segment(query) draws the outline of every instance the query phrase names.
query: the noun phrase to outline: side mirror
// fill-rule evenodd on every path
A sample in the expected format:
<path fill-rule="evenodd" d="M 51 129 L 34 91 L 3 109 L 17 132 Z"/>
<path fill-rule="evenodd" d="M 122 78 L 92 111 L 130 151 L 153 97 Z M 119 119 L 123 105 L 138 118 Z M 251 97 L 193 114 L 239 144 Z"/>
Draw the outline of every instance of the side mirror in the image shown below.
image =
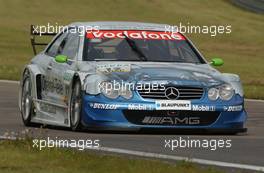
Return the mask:
<path fill-rule="evenodd" d="M 68 57 L 64 55 L 58 55 L 55 57 L 55 61 L 59 63 L 66 63 L 68 61 Z"/>
<path fill-rule="evenodd" d="M 214 66 L 221 66 L 225 63 L 224 62 L 221 58 L 214 58 L 212 59 L 210 64 L 212 64 Z"/>

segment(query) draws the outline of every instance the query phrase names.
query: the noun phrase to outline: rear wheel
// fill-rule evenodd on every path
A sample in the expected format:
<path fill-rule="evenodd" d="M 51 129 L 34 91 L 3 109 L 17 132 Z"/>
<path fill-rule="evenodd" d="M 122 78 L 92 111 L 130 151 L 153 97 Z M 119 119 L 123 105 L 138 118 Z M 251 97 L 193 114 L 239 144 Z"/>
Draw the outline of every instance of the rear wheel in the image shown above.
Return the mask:
<path fill-rule="evenodd" d="M 20 99 L 21 105 L 21 109 L 22 119 L 25 126 L 30 126 L 34 125 L 31 121 L 32 116 L 34 113 L 34 107 L 32 99 L 31 89 L 32 87 L 30 77 L 30 75 L 26 72 L 23 78 L 22 90 L 21 97 L 21 101 Z"/>
<path fill-rule="evenodd" d="M 82 100 L 81 85 L 80 81 L 76 81 L 73 88 L 71 96 L 70 107 L 70 122 L 71 128 L 73 131 L 77 131 L 82 129 L 81 115 L 82 105 Z"/>

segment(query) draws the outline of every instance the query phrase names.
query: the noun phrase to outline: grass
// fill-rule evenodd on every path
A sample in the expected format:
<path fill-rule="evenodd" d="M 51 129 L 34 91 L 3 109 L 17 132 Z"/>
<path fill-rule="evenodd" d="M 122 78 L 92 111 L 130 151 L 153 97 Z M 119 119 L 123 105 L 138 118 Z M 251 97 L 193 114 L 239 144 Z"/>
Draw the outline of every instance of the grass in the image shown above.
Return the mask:
<path fill-rule="evenodd" d="M 245 88 L 246 97 L 253 98 L 264 99 L 264 70 L 263 66 L 264 44 L 264 36 L 263 32 L 264 24 L 264 15 L 255 14 L 243 10 L 233 5 L 227 0 L 204 0 L 200 1 L 194 0 L 185 1 L 179 0 L 133 0 L 129 1 L 115 0 L 108 0 L 92 1 L 78 0 L 73 3 L 69 0 L 59 0 L 55 1 L 49 0 L 44 1 L 30 0 L 25 1 L 21 0 L 0 0 L 0 63 L 0 79 L 6 79 L 17 80 L 23 67 L 32 57 L 32 50 L 30 46 L 29 35 L 29 24 L 47 25 L 47 23 L 63 25 L 77 21 L 117 20 L 130 21 L 138 21 L 162 23 L 166 23 L 176 25 L 180 22 L 186 25 L 189 23 L 195 25 L 232 25 L 232 34 L 224 34 L 213 37 L 207 34 L 196 34 L 188 35 L 195 43 L 208 60 L 214 56 L 222 57 L 225 61 L 225 65 L 218 69 L 223 72 L 236 73 L 240 75 Z"/>
<path fill-rule="evenodd" d="M 123 156 L 119 156 L 100 154 L 96 154 L 92 152 L 82 152 L 74 150 L 54 148 L 46 149 L 40 151 L 32 147 L 30 140 L 24 140 L 20 141 L 0 141 L 0 173 L 26 173 L 30 172 L 47 173 L 53 173 L 57 172 L 64 173 L 70 173 L 74 172 L 83 173 L 90 173 L 88 172 L 97 173 L 131 173 L 139 172 L 150 173 L 160 173 L 164 172 L 169 173 L 181 173 L 185 172 L 192 173 L 221 173 L 221 172 L 211 167 L 207 168 L 196 165 L 188 162 L 182 161 L 175 164 L 154 160 L 142 159 L 136 159 Z"/>

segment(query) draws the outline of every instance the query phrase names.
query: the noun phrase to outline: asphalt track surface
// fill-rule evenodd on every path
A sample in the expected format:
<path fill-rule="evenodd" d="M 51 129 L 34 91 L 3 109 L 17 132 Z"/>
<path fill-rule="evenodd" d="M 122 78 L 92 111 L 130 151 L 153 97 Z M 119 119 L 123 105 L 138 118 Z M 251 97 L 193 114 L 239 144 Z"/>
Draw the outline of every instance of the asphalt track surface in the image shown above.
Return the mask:
<path fill-rule="evenodd" d="M 246 101 L 245 105 L 248 113 L 248 120 L 246 126 L 249 129 L 247 133 L 236 135 L 204 135 L 200 134 L 196 135 L 188 134 L 143 134 L 131 133 L 127 134 L 123 133 L 81 132 L 73 132 L 69 130 L 51 127 L 40 131 L 40 128 L 30 128 L 36 135 L 43 134 L 40 136 L 62 139 L 80 139 L 84 140 L 89 139 L 99 139 L 102 147 L 116 148 L 123 149 L 146 152 L 156 153 L 168 155 L 196 158 L 217 161 L 260 166 L 264 166 L 264 101 Z M 25 130 L 18 108 L 18 84 L 14 83 L 10 83 L 0 82 L 0 136 L 4 135 L 7 132 L 20 132 Z M 232 140 L 232 148 L 219 148 L 214 151 L 200 148 L 175 148 L 173 151 L 167 147 L 165 149 L 165 140 L 179 139 L 179 137 L 186 139 L 198 139 L 202 140 L 207 139 L 207 140 L 214 139 L 228 139 Z"/>

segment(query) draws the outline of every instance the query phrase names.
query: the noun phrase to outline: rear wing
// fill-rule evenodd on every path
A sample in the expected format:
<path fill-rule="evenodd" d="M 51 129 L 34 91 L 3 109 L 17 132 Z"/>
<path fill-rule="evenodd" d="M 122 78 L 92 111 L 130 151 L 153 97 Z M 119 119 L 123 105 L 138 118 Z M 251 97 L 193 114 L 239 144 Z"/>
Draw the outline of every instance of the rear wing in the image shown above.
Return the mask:
<path fill-rule="evenodd" d="M 53 32 L 51 33 L 52 32 L 47 32 L 37 31 L 35 26 L 34 25 L 30 25 L 30 37 L 31 43 L 33 50 L 34 55 L 38 54 L 37 53 L 36 48 L 36 46 L 45 46 L 49 43 L 40 42 L 36 42 L 36 38 L 38 37 L 45 36 L 54 36 L 58 33 Z"/>

